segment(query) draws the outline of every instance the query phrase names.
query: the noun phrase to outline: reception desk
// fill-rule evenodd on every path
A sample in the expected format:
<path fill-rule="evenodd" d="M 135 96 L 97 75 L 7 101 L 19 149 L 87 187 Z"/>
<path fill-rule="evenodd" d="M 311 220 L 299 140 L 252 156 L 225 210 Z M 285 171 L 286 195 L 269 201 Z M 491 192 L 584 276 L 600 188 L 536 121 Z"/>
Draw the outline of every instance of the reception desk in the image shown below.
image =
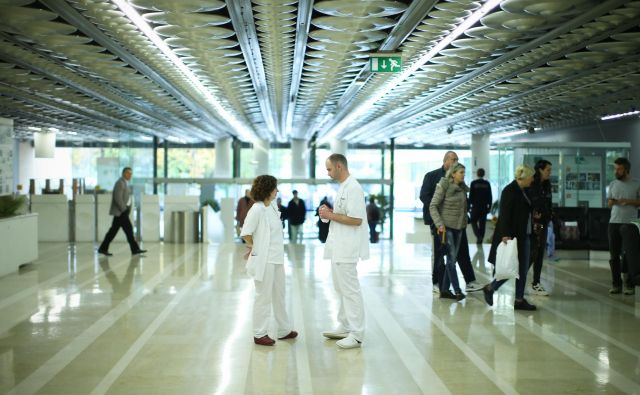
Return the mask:
<path fill-rule="evenodd" d="M 51 242 L 65 242 L 69 241 L 69 206 L 66 195 L 60 194 L 54 194 L 50 195 L 31 195 L 31 213 L 38 213 L 38 241 Z"/>
<path fill-rule="evenodd" d="M 141 240 L 147 242 L 156 242 L 160 241 L 160 212 L 159 195 L 142 195 L 140 205 L 140 214 Z"/>
<path fill-rule="evenodd" d="M 74 226 L 75 242 L 92 242 L 96 240 L 96 223 L 95 200 L 94 195 L 76 195 L 74 199 L 74 209 L 75 213 L 74 222 Z"/>

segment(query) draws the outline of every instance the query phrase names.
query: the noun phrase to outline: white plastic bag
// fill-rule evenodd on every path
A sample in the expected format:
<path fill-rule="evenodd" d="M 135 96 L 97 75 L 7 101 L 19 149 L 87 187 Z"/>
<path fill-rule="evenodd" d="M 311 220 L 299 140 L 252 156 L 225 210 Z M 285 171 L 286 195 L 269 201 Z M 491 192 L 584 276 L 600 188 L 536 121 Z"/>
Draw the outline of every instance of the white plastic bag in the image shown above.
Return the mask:
<path fill-rule="evenodd" d="M 511 240 L 508 240 L 506 244 L 501 241 L 497 249 L 495 267 L 495 279 L 498 280 L 519 278 L 519 273 L 518 268 L 519 264 L 518 259 L 517 241 L 515 237 Z"/>

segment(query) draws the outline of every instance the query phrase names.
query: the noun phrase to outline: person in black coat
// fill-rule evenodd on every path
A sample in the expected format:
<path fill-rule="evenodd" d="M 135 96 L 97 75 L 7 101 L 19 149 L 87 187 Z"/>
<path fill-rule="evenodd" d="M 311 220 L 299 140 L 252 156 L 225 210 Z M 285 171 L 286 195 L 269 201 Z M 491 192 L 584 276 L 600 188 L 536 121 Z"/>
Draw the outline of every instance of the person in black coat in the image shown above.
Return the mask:
<path fill-rule="evenodd" d="M 470 223 L 477 240 L 475 244 L 482 244 L 484 239 L 487 214 L 489 213 L 493 201 L 490 183 L 484 179 L 485 171 L 482 167 L 477 170 L 478 178 L 471 182 L 469 195 L 470 217 Z"/>
<path fill-rule="evenodd" d="M 552 169 L 551 163 L 547 160 L 541 159 L 535 164 L 534 171 L 535 169 L 534 181 L 528 189 L 528 196 L 530 197 L 533 209 L 533 235 L 531 249 L 530 265 L 533 266 L 533 271 L 532 292 L 537 295 L 544 296 L 550 295 L 540 283 L 541 272 L 543 263 L 547 240 L 548 226 L 552 216 L 552 201 L 550 177 Z"/>
<path fill-rule="evenodd" d="M 532 225 L 532 204 L 525 191 L 531 184 L 533 180 L 534 170 L 526 165 L 518 165 L 515 172 L 515 180 L 505 187 L 501 193 L 499 214 L 488 260 L 495 265 L 497 249 L 499 244 L 517 238 L 519 277 L 516 281 L 516 296 L 514 306 L 515 310 L 535 310 L 536 306 L 528 303 L 524 297 L 526 277 L 529 266 L 529 259 Z M 494 281 L 483 288 L 485 300 L 489 305 L 493 306 L 493 294 L 506 280 Z"/>
<path fill-rule="evenodd" d="M 319 230 L 319 235 L 318 237 L 321 242 L 324 243 L 326 242 L 328 235 L 330 223 L 321 221 L 319 217 L 317 223 Z M 324 205 L 331 209 L 334 208 L 333 207 L 326 196 L 324 196 L 316 210 L 315 216 L 319 216 L 319 207 Z"/>
<path fill-rule="evenodd" d="M 456 153 L 452 151 L 445 152 L 443 162 L 443 166 L 425 174 L 420 192 L 420 199 L 423 204 L 423 218 L 425 225 L 430 226 L 432 237 L 432 280 L 434 292 L 439 292 L 439 284 L 441 284 L 445 268 L 444 263 L 443 247 L 429 211 L 429 206 L 434 195 L 437 183 L 445 176 L 447 170 L 454 164 L 458 162 L 458 157 Z M 477 283 L 474 271 L 471 262 L 466 232 L 463 232 L 458 253 L 457 261 L 466 283 L 465 292 L 471 292 L 478 291 L 483 288 Z"/>

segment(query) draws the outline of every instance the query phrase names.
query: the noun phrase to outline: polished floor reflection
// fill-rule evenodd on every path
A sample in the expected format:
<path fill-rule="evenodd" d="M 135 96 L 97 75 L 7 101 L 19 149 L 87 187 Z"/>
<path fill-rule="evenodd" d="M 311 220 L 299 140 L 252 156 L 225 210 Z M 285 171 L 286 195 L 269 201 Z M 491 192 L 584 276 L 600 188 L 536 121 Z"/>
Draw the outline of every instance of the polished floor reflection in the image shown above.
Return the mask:
<path fill-rule="evenodd" d="M 527 296 L 540 310 L 530 313 L 513 312 L 513 284 L 500 289 L 493 309 L 486 306 L 479 292 L 460 302 L 438 300 L 430 285 L 429 245 L 386 241 L 372 246 L 372 259 L 359 265 L 367 316 L 367 333 L 362 349 L 341 350 L 319 333 L 334 326 L 337 307 L 330 278 L 330 264 L 322 259 L 322 244 L 309 240 L 303 245 L 286 245 L 287 294 L 290 314 L 300 335 L 295 341 L 278 341 L 274 347 L 255 346 L 252 341 L 251 316 L 253 285 L 244 272 L 241 244 L 206 245 L 146 244 L 147 257 L 131 258 L 126 244 L 113 244 L 113 258 L 97 257 L 92 244 L 41 243 L 40 260 L 17 273 L 0 278 L 0 393 L 17 394 L 491 394 L 589 393 L 627 394 L 640 393 L 640 305 L 635 296 L 608 295 L 609 275 L 606 259 L 565 259 L 545 265 L 543 283 L 551 292 L 551 297 Z M 478 250 L 474 244 L 471 248 L 478 281 L 487 283 L 490 267 L 484 263 L 489 245 Z"/>

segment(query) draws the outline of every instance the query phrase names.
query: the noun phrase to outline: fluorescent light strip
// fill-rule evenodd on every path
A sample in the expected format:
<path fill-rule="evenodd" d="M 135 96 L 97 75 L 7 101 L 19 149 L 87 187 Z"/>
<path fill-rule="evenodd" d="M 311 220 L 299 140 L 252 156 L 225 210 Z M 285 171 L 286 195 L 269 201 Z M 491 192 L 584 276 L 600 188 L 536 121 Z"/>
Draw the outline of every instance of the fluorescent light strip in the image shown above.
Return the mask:
<path fill-rule="evenodd" d="M 620 118 L 624 117 L 631 116 L 638 114 L 640 114 L 640 111 L 632 111 L 630 112 L 617 114 L 605 116 L 601 117 L 601 120 L 608 120 Z"/>
<path fill-rule="evenodd" d="M 388 82 L 375 94 L 364 103 L 360 105 L 358 109 L 352 112 L 335 126 L 331 131 L 321 138 L 321 142 L 325 142 L 341 133 L 352 121 L 373 107 L 374 103 L 392 90 L 416 71 L 423 66 L 439 53 L 443 49 L 481 19 L 494 8 L 499 5 L 502 0 L 487 0 L 483 6 L 472 14 L 447 36 L 438 43 L 430 50 L 422 56 L 408 68 L 397 76 Z"/>
<path fill-rule="evenodd" d="M 213 96 L 197 77 L 182 61 L 172 50 L 153 30 L 136 10 L 125 0 L 113 0 L 113 3 L 117 5 L 120 9 L 146 36 L 150 40 L 156 45 L 169 60 L 187 77 L 197 91 L 202 94 L 215 109 L 241 136 L 250 141 L 258 137 L 248 128 L 232 114 L 225 109 L 217 98 Z"/>
<path fill-rule="evenodd" d="M 490 139 L 500 139 L 519 135 L 526 134 L 528 131 L 524 129 L 522 130 L 514 131 L 510 132 L 506 132 L 496 133 L 490 134 Z"/>

